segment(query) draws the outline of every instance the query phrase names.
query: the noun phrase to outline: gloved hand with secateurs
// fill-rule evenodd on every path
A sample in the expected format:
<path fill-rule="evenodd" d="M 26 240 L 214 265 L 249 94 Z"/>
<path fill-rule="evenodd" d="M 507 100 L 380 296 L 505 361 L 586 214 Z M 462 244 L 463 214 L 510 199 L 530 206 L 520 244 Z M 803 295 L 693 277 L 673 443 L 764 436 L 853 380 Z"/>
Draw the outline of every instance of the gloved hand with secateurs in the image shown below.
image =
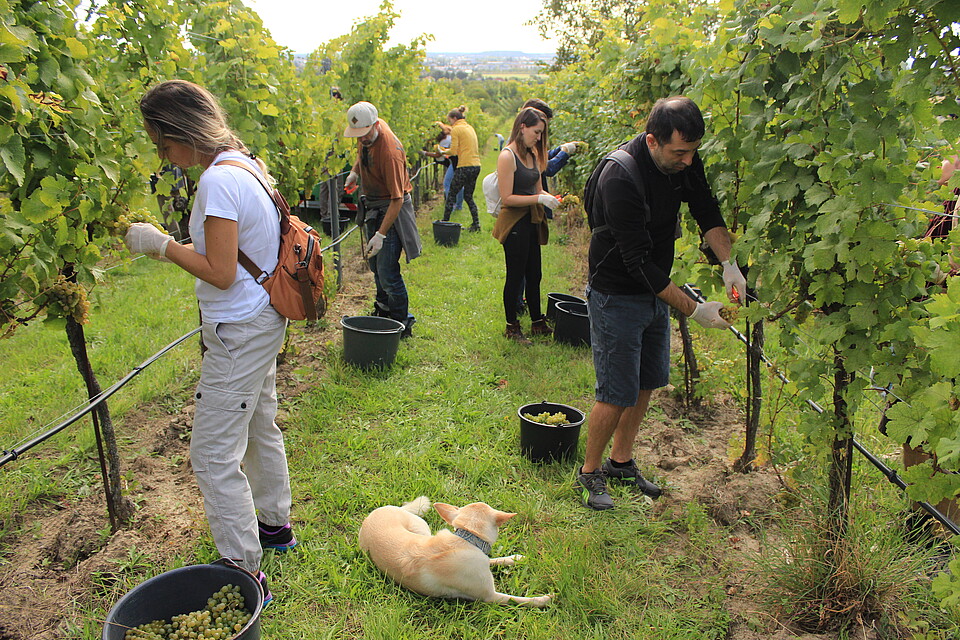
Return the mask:
<path fill-rule="evenodd" d="M 741 305 L 746 302 L 746 281 L 735 259 L 730 259 L 721 263 L 723 267 L 723 281 L 729 300 Z"/>
<path fill-rule="evenodd" d="M 358 185 L 359 175 L 354 171 L 350 171 L 345 181 L 344 187 L 344 191 L 348 194 L 352 194 L 357 189 Z"/>
<path fill-rule="evenodd" d="M 138 222 L 130 225 L 125 235 L 124 241 L 129 251 L 135 254 L 144 254 L 154 259 L 166 261 L 165 254 L 167 246 L 173 238 L 150 223 Z"/>
<path fill-rule="evenodd" d="M 554 196 L 548 193 L 544 192 L 538 195 L 538 202 L 539 204 L 552 210 L 558 208 L 560 204 L 560 200 Z"/>

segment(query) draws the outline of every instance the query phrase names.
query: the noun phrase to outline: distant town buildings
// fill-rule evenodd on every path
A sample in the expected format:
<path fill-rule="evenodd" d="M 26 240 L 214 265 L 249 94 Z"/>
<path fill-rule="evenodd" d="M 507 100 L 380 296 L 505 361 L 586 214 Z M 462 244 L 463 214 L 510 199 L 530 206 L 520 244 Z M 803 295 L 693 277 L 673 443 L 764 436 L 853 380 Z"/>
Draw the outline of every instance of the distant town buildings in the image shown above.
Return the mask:
<path fill-rule="evenodd" d="M 517 51 L 492 51 L 477 53 L 458 53 L 454 52 L 426 53 L 424 74 L 437 78 L 498 78 L 527 77 L 544 73 L 545 67 L 551 64 L 555 54 L 530 54 Z M 297 69 L 302 69 L 308 56 L 307 54 L 294 54 L 294 61 Z"/>

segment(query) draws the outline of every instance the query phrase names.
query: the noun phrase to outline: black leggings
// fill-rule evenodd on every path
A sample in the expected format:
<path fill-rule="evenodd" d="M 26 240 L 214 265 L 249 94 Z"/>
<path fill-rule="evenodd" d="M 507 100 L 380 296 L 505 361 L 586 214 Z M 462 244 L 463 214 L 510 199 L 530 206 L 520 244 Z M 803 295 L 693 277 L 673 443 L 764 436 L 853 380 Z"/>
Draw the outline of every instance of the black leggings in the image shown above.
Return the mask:
<path fill-rule="evenodd" d="M 531 320 L 535 321 L 543 318 L 540 303 L 541 261 L 541 250 L 538 226 L 532 223 L 529 213 L 514 225 L 503 244 L 506 267 L 506 275 L 503 293 L 503 301 L 507 323 L 517 323 L 518 301 L 524 288 Z"/>
<path fill-rule="evenodd" d="M 448 192 L 444 210 L 443 220 L 448 221 L 456 202 L 456 196 L 462 187 L 464 194 L 464 201 L 466 202 L 471 213 L 474 224 L 479 224 L 478 209 L 474 199 L 474 191 L 476 186 L 476 182 L 480 172 L 480 166 L 472 166 L 468 167 L 457 167 L 454 172 L 450 188 Z"/>

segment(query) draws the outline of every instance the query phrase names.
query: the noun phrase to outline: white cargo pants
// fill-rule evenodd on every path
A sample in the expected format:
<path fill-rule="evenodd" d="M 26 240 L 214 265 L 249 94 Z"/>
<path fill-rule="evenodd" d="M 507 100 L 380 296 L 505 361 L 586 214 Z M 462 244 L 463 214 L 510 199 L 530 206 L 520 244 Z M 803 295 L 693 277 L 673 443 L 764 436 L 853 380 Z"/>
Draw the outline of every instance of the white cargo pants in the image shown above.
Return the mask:
<path fill-rule="evenodd" d="M 257 518 L 268 525 L 281 526 L 289 521 L 291 494 L 283 436 L 274 421 L 277 410 L 276 381 L 276 358 L 283 343 L 287 321 L 269 305 L 256 318 L 244 323 L 202 323 L 202 340 L 207 349 L 203 357 L 200 380 L 196 390 L 196 408 L 190 446 L 191 462 L 204 498 L 205 511 L 218 551 L 222 557 L 240 560 L 243 567 L 252 572 L 258 571 L 262 555 L 259 539 Z"/>

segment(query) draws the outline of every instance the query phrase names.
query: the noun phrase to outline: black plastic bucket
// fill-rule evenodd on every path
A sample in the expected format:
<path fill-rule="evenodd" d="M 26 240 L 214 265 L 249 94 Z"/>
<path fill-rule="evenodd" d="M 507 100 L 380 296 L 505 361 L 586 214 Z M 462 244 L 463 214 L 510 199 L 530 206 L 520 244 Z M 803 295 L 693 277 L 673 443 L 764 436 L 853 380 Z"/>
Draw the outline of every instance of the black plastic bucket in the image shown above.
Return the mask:
<path fill-rule="evenodd" d="M 160 574 L 142 583 L 122 597 L 110 611 L 104 625 L 102 640 L 124 640 L 127 629 L 157 620 L 169 620 L 174 616 L 201 610 L 205 608 L 210 597 L 223 586 L 232 584 L 239 587 L 244 598 L 246 608 L 252 615 L 248 623 L 232 639 L 237 640 L 260 640 L 260 619 L 264 595 L 260 583 L 252 574 L 241 568 L 227 564 L 215 563 L 183 567 Z"/>
<path fill-rule="evenodd" d="M 330 218 L 321 218 L 321 224 L 324 234 L 328 236 L 332 236 L 332 222 Z M 339 218 L 339 233 L 343 233 L 346 229 L 346 228 L 353 220 L 352 216 L 345 216 L 341 215 Z"/>
<path fill-rule="evenodd" d="M 551 320 L 556 320 L 556 304 L 559 302 L 575 302 L 585 304 L 588 302 L 584 299 L 570 294 L 555 292 L 547 293 L 547 304 L 546 317 Z"/>
<path fill-rule="evenodd" d="M 580 429 L 586 417 L 581 411 L 567 405 L 542 402 L 522 406 L 517 410 L 520 421 L 520 441 L 521 453 L 534 462 L 549 462 L 571 458 L 577 451 Z M 523 414 L 528 413 L 535 416 L 545 412 L 553 414 L 562 413 L 566 416 L 568 424 L 558 426 L 541 424 L 525 418 Z"/>
<path fill-rule="evenodd" d="M 438 220 L 433 222 L 433 231 L 436 244 L 444 246 L 456 246 L 458 243 L 462 227 L 460 223 Z"/>
<path fill-rule="evenodd" d="M 343 358 L 349 364 L 365 369 L 376 367 L 387 367 L 393 365 L 405 324 L 393 319 L 374 316 L 345 316 L 340 320 L 343 331 Z"/>
<path fill-rule="evenodd" d="M 554 335 L 555 341 L 575 346 L 590 346 L 591 342 L 590 335 L 590 327 L 587 304 L 582 302 L 565 302 L 561 301 L 556 304 Z"/>

